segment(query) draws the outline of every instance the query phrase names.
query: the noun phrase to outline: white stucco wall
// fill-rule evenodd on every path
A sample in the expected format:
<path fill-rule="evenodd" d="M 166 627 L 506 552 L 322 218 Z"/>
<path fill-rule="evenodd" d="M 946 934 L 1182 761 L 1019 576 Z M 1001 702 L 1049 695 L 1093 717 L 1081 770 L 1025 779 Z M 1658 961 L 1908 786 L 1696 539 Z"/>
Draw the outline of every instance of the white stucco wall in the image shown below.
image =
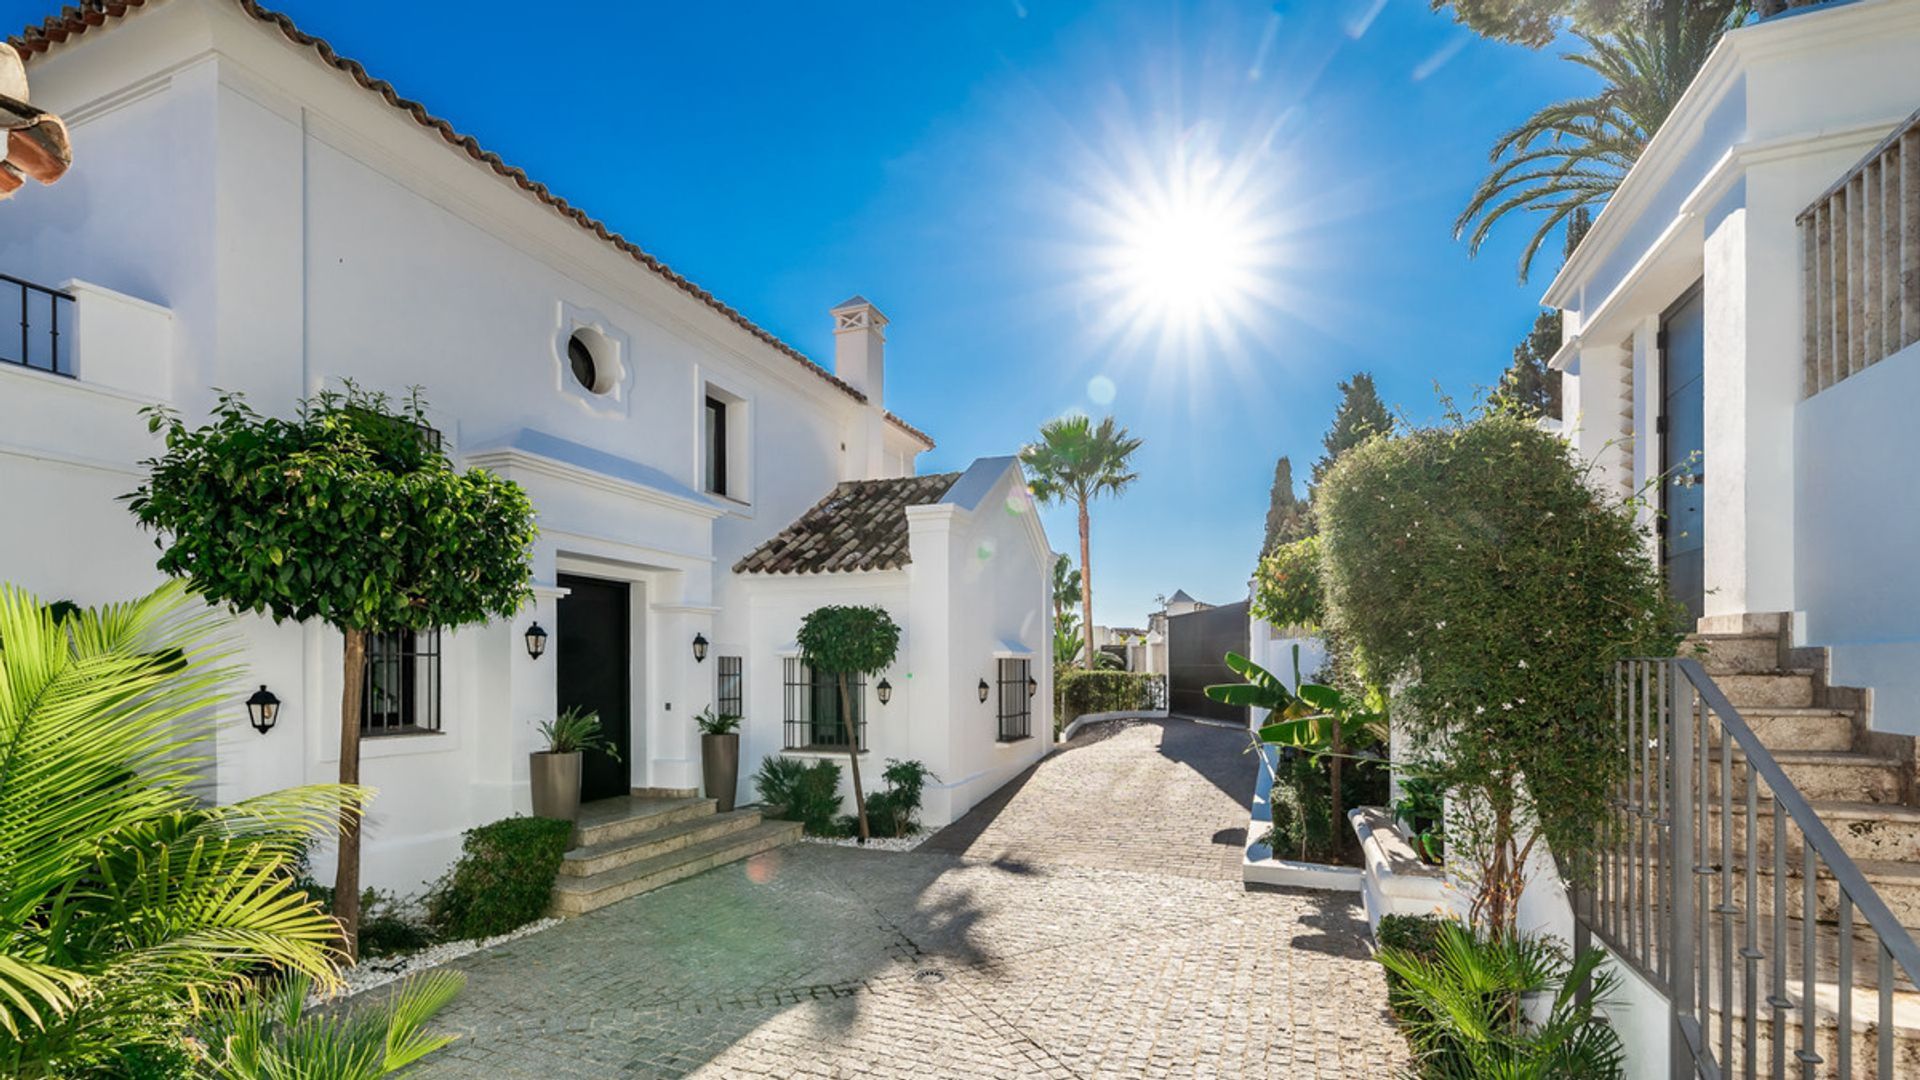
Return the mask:
<path fill-rule="evenodd" d="M 1873 687 L 1873 728 L 1883 731 L 1920 735 L 1920 574 L 1915 562 L 1920 549 L 1920 480 L 1913 471 L 1920 460 L 1920 436 L 1911 419 L 1913 404 L 1920 399 L 1920 346 L 1912 346 L 1799 403 L 1792 447 L 1799 462 L 1796 581 L 1805 642 L 1832 648 L 1833 680 L 1842 685 Z"/>

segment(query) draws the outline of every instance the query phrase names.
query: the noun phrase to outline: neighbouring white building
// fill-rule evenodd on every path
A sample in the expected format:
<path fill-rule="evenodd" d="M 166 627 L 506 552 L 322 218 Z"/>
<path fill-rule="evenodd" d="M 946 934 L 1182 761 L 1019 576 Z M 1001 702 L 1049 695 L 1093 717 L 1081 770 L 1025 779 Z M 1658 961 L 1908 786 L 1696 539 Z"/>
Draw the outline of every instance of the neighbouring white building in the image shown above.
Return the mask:
<path fill-rule="evenodd" d="M 0 304 L 23 340 L 0 351 L 0 576 L 50 599 L 95 604 L 156 586 L 155 549 L 120 502 L 158 448 L 136 410 L 165 403 L 195 421 L 225 388 L 272 412 L 345 379 L 392 394 L 424 386 L 435 426 L 458 465 L 487 467 L 525 487 L 538 510 L 534 603 L 514 618 L 474 629 L 385 638 L 374 645 L 362 777 L 380 792 L 367 820 L 366 880 L 405 890 L 438 873 L 470 826 L 529 809 L 527 766 L 537 723 L 569 704 L 597 708 L 626 760 L 589 760 L 587 796 L 693 792 L 701 782 L 694 716 L 708 705 L 745 714 L 740 800 L 764 754 L 832 752 L 839 704 L 814 691 L 791 646 L 802 615 L 826 603 L 880 603 L 905 629 L 899 662 L 857 695 L 872 791 L 887 757 L 918 758 L 935 772 L 922 820 L 943 825 L 1051 749 L 1051 554 L 1016 460 L 991 457 L 949 475 L 915 475 L 930 438 L 885 410 L 885 316 L 859 296 L 833 308 L 835 355 L 828 371 L 282 17 L 239 0 L 127 0 L 96 12 L 73 8 L 16 39 L 30 66 L 36 102 L 68 118 L 77 164 L 57 187 L 25 191 L 0 214 Z M 341 642 L 331 629 L 240 620 L 249 676 L 218 739 L 211 784 L 221 800 L 335 777 Z M 240 703 L 256 683 L 284 701 L 278 726 L 263 736 L 245 724 Z M 551 631 L 551 648 L 534 659 L 524 637 L 536 622 Z"/>
<path fill-rule="evenodd" d="M 1920 857 L 1914 739 L 1920 732 L 1920 520 L 1920 424 L 1920 76 L 1920 2 L 1862 0 L 1807 6 L 1728 32 L 1547 291 L 1544 302 L 1563 311 L 1565 340 L 1552 365 L 1562 372 L 1564 433 L 1616 493 L 1644 492 L 1670 586 L 1698 620 L 1706 665 L 1763 746 L 1898 922 L 1920 927 Z M 1610 1011 L 1631 1052 L 1629 1075 L 1666 1075 L 1670 1018 L 1657 985 L 1642 968 Z M 1571 937 L 1573 916 L 1547 870 L 1522 901 L 1522 924 Z M 1876 1018 L 1857 968 L 1852 1003 L 1856 1075 L 1865 1075 Z M 1825 1030 L 1833 1030 L 1839 978 L 1826 969 L 1809 976 Z M 1823 961 L 1842 949 L 1832 925 L 1807 924 Z M 1897 1075 L 1918 1060 L 1909 1024 L 1900 1023 Z"/>
<path fill-rule="evenodd" d="M 1550 287 L 1543 301 L 1565 312 L 1565 343 L 1553 363 L 1563 374 L 1565 432 L 1619 491 L 1651 485 L 1670 583 L 1698 616 L 1791 612 L 1798 641 L 1831 648 L 1835 682 L 1875 688 L 1873 726 L 1884 731 L 1920 734 L 1920 486 L 1912 472 L 1920 447 L 1913 414 L 1920 397 L 1920 312 L 1919 134 L 1908 121 L 1920 101 L 1920 3 L 1861 0 L 1802 9 L 1729 33 Z"/>

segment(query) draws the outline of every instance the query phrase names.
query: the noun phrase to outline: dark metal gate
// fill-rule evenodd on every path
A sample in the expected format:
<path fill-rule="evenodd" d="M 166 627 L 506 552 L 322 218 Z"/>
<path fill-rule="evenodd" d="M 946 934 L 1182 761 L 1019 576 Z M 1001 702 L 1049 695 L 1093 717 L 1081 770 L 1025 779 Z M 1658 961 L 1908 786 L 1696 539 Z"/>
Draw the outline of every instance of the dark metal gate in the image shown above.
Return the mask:
<path fill-rule="evenodd" d="M 1168 618 L 1169 703 L 1172 714 L 1246 724 L 1249 712 L 1243 707 L 1231 707 L 1209 700 L 1204 692 L 1207 685 L 1240 681 L 1224 661 L 1229 650 L 1244 655 L 1249 652 L 1249 603 L 1245 601 Z"/>

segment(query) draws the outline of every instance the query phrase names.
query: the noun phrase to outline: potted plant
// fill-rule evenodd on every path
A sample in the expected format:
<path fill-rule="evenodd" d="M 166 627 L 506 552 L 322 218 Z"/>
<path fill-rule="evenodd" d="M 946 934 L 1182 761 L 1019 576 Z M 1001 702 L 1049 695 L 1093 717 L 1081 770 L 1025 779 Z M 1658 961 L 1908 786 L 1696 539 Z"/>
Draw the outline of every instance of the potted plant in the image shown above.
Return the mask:
<path fill-rule="evenodd" d="M 580 804 L 582 757 L 586 750 L 598 750 L 620 761 L 617 750 L 604 735 L 597 713 L 570 707 L 555 718 L 541 722 L 539 731 L 548 744 L 548 749 L 530 753 L 530 777 L 533 814 L 538 817 L 575 820 Z"/>
<path fill-rule="evenodd" d="M 728 812 L 734 808 L 739 766 L 739 740 L 738 729 L 743 717 L 729 713 L 717 713 L 709 706 L 694 718 L 701 732 L 701 748 L 704 784 L 707 796 L 716 800 L 718 812 Z"/>

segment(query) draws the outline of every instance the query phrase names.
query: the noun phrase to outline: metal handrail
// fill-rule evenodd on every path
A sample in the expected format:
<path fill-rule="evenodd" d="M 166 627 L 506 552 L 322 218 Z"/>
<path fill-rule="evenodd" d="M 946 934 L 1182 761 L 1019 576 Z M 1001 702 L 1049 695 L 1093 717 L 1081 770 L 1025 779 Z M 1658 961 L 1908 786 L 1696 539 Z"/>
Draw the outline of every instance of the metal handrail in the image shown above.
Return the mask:
<path fill-rule="evenodd" d="M 1855 1063 L 1853 998 L 1854 964 L 1856 915 L 1873 943 L 1879 1000 L 1874 1075 L 1892 1077 L 1895 972 L 1920 985 L 1920 949 L 1760 739 L 1697 660 L 1625 660 L 1616 668 L 1616 731 L 1626 765 L 1606 820 L 1592 879 L 1579 887 L 1576 907 L 1579 935 L 1597 934 L 1613 953 L 1665 992 L 1669 1006 L 1672 1077 L 1762 1076 L 1761 1008 L 1771 1013 L 1766 1032 L 1771 1066 L 1763 1075 L 1813 1077 L 1830 1055 L 1840 1076 L 1870 1075 Z M 1823 1040 L 1820 994 L 1822 866 L 1833 888 L 1834 1032 Z M 1794 939 L 1787 881 L 1789 825 L 1799 834 L 1800 926 Z M 1772 827 L 1763 853 L 1760 822 L 1763 784 Z M 1770 861 L 1770 888 L 1761 891 L 1762 860 Z M 1798 1022 L 1797 1046 L 1789 1052 L 1789 1023 Z M 1737 756 L 1743 769 L 1736 794 L 1734 764 Z"/>

